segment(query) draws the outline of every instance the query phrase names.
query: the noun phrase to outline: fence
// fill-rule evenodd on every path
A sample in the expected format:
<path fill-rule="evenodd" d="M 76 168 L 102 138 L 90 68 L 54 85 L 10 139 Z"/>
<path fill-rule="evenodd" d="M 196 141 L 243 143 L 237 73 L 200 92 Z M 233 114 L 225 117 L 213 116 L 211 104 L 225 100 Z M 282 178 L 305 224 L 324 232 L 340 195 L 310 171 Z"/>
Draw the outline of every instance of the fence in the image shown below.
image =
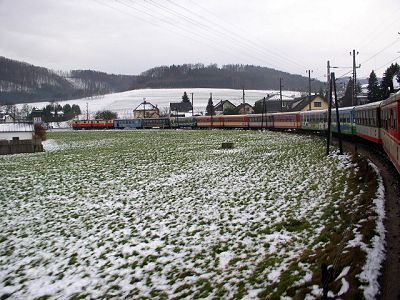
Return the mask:
<path fill-rule="evenodd" d="M 14 154 L 23 153 L 27 153 L 42 152 L 44 151 L 42 143 L 43 142 L 39 139 L 32 139 L 30 140 L 0 140 L 0 155 Z"/>

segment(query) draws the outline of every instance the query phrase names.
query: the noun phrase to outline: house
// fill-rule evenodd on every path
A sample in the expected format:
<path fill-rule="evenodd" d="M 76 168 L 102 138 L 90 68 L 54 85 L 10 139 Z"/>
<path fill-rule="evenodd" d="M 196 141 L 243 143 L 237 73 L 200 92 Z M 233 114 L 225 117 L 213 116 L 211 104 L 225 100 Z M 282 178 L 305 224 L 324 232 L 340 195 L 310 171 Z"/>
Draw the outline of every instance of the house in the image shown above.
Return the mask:
<path fill-rule="evenodd" d="M 312 95 L 310 100 L 309 95 L 294 99 L 290 107 L 290 111 L 300 111 L 319 110 L 328 109 L 329 105 L 329 104 L 328 100 L 324 97 L 318 94 L 314 94 L 316 95 Z"/>
<path fill-rule="evenodd" d="M 170 103 L 170 113 L 175 112 L 176 114 L 189 112 L 192 111 L 193 108 L 191 103 L 189 102 L 176 102 L 174 103 Z"/>
<path fill-rule="evenodd" d="M 159 118 L 160 116 L 160 112 L 158 108 L 149 102 L 145 101 L 144 101 L 136 107 L 133 111 L 133 114 L 135 119 L 152 118 Z"/>
<path fill-rule="evenodd" d="M 280 94 L 271 94 L 273 95 L 268 95 L 268 96 L 265 100 L 264 107 L 264 111 L 269 113 L 280 112 L 284 112 L 289 111 L 289 110 L 291 106 L 294 101 L 294 99 L 295 98 L 284 95 L 282 95 L 282 100 L 281 102 Z M 256 102 L 261 102 L 261 106 L 263 100 L 259 100 Z"/>
<path fill-rule="evenodd" d="M 254 109 L 250 104 L 246 103 L 243 103 L 238 106 L 237 107 L 238 113 L 241 114 L 252 114 L 254 113 Z"/>
<path fill-rule="evenodd" d="M 33 122 L 33 124 L 39 124 L 43 123 L 42 117 L 43 115 L 43 110 L 38 110 L 34 109 L 33 111 L 32 109 L 31 115 Z"/>
<path fill-rule="evenodd" d="M 32 124 L 26 123 L 2 123 L 4 124 L 0 124 L 0 140 L 29 140 L 33 138 L 34 132 L 34 128 Z"/>
<path fill-rule="evenodd" d="M 226 112 L 231 112 L 235 110 L 236 108 L 236 106 L 228 100 L 222 100 L 214 106 L 215 113 L 218 115 L 226 114 Z"/>
<path fill-rule="evenodd" d="M 33 124 L 27 123 L 4 123 L 0 125 L 0 155 L 16 154 L 21 153 L 27 153 L 42 152 L 44 151 L 41 138 L 38 135 L 38 130 L 35 134 L 35 129 Z"/>
<path fill-rule="evenodd" d="M 12 115 L 4 113 L 0 113 L 0 123 L 11 123 L 15 122 L 15 118 Z"/>

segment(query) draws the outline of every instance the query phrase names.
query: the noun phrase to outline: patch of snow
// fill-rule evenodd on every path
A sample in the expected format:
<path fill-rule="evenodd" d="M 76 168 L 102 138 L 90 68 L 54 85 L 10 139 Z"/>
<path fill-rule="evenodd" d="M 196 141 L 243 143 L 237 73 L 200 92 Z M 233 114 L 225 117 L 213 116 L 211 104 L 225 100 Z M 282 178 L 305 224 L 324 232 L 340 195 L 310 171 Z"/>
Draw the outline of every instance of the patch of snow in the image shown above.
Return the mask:
<path fill-rule="evenodd" d="M 349 289 L 349 284 L 345 278 L 342 278 L 341 281 L 342 281 L 342 285 L 338 293 L 338 296 L 340 296 L 346 293 Z"/>
<path fill-rule="evenodd" d="M 375 299 L 376 295 L 378 295 L 380 288 L 378 281 L 378 278 L 381 273 L 381 269 L 385 256 L 385 231 L 383 221 L 385 217 L 384 203 L 385 199 L 385 191 L 382 178 L 377 167 L 371 162 L 368 163 L 372 167 L 376 174 L 378 179 L 378 188 L 373 202 L 375 205 L 375 211 L 378 216 L 376 223 L 376 229 L 377 235 L 373 239 L 372 248 L 366 247 L 367 256 L 367 260 L 362 272 L 359 276 L 361 282 L 366 284 L 361 287 L 364 291 L 364 296 L 367 300 L 371 299 Z"/>

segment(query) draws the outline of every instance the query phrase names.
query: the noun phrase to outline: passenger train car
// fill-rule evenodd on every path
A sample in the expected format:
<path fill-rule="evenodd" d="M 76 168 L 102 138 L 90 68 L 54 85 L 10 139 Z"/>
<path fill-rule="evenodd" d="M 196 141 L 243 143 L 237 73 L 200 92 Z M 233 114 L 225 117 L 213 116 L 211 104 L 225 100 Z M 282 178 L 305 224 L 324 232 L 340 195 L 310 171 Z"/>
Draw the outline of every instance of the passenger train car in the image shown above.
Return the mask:
<path fill-rule="evenodd" d="M 379 144 L 382 144 L 382 141 L 380 131 L 380 109 L 381 101 L 373 103 L 355 107 L 354 109 L 355 113 L 355 119 L 357 131 L 356 130 L 356 135 L 364 139 L 366 139 Z"/>
<path fill-rule="evenodd" d="M 399 119 L 400 113 L 400 91 L 382 102 L 380 106 L 381 126 L 381 137 L 384 148 L 390 159 L 400 174 L 400 123 Z"/>
<path fill-rule="evenodd" d="M 73 121 L 72 126 L 73 130 L 90 129 L 134 129 L 157 128 L 227 128 L 250 129 L 274 129 L 283 130 L 326 131 L 328 126 L 328 110 L 316 110 L 314 111 L 273 113 L 242 115 L 223 115 L 174 118 L 119 119 L 111 121 L 96 120 Z M 381 144 L 396 168 L 400 173 L 400 119 L 400 91 L 383 101 L 354 107 L 338 108 L 341 133 L 348 136 L 356 136 L 377 144 Z M 331 120 L 333 133 L 338 133 L 338 126 L 336 116 L 336 110 L 332 109 Z"/>
<path fill-rule="evenodd" d="M 74 120 L 72 123 L 72 127 L 74 130 L 91 129 L 113 129 L 114 127 L 114 123 L 111 119 L 111 121 L 107 120 Z"/>

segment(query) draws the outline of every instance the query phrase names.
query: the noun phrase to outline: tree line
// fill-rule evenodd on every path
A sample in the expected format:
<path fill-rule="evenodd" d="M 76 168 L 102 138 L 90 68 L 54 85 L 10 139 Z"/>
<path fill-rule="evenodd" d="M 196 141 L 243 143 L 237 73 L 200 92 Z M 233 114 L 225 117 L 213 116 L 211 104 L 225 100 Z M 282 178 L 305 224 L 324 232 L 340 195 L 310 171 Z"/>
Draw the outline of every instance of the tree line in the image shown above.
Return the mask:
<path fill-rule="evenodd" d="M 279 89 L 279 78 L 282 78 L 286 89 L 291 90 L 304 91 L 308 91 L 308 78 L 300 75 L 295 75 L 265 67 L 251 65 L 235 64 L 230 64 L 219 67 L 215 64 L 211 64 L 207 66 L 203 64 L 185 64 L 181 65 L 163 66 L 150 69 L 139 75 L 136 83 L 138 87 L 161 88 L 206 88 L 255 89 Z M 314 92 L 324 87 L 326 84 L 314 79 L 312 86 Z"/>

